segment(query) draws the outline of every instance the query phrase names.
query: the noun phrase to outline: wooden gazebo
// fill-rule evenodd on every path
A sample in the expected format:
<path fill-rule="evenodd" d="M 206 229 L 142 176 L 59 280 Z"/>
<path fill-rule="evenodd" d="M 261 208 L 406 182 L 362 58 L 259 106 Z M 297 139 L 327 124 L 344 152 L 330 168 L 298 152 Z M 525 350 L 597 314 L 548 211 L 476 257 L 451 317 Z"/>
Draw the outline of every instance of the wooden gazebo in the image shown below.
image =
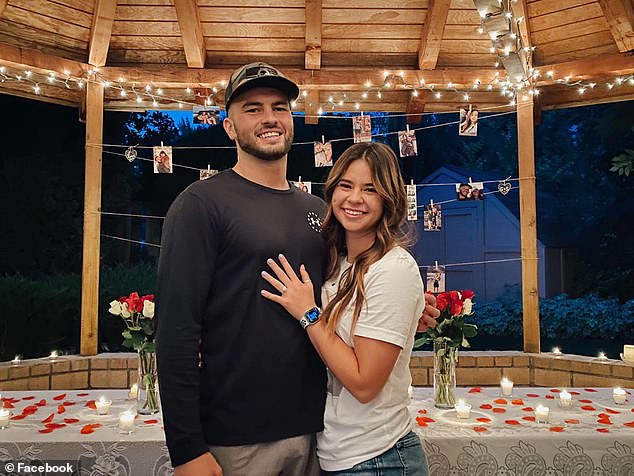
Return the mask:
<path fill-rule="evenodd" d="M 233 68 L 252 61 L 265 61 L 280 68 L 301 86 L 302 93 L 293 110 L 306 112 L 306 121 L 315 123 L 323 111 L 381 111 L 409 113 L 411 122 L 417 122 L 423 112 L 454 111 L 466 103 L 476 103 L 481 110 L 517 111 L 520 187 L 522 270 L 524 317 L 524 350 L 539 353 L 539 330 L 533 128 L 541 110 L 634 99 L 634 6 L 630 0 L 311 0 L 0 0 L 0 92 L 76 107 L 86 122 L 86 178 L 85 182 L 81 354 L 90 355 L 97 353 L 97 337 L 103 110 L 130 110 L 190 108 L 195 104 L 223 103 L 223 89 Z"/>

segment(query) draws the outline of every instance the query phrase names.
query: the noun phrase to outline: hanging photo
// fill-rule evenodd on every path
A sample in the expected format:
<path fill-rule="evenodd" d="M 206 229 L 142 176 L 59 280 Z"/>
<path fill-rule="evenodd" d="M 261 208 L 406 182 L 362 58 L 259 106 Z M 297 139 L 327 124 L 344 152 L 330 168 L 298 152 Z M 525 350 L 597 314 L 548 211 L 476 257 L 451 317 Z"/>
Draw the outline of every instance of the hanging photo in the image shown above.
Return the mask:
<path fill-rule="evenodd" d="M 472 182 L 470 183 L 464 183 L 456 184 L 456 196 L 458 201 L 475 200 L 484 200 L 484 189 L 483 182 Z"/>
<path fill-rule="evenodd" d="M 154 166 L 154 173 L 173 173 L 172 154 L 172 146 L 153 146 Z"/>
<path fill-rule="evenodd" d="M 424 231 L 441 231 L 442 227 L 442 219 L 441 204 L 433 204 L 425 205 L 424 210 L 424 220 L 423 227 Z"/>
<path fill-rule="evenodd" d="M 217 125 L 219 121 L 220 108 L 216 106 L 194 106 L 192 110 L 193 114 L 193 124 L 212 125 Z"/>
<path fill-rule="evenodd" d="M 371 142 L 372 139 L 371 134 L 371 117 L 366 115 L 359 116 L 353 116 L 353 133 L 354 143 L 363 142 Z"/>
<path fill-rule="evenodd" d="M 315 167 L 330 167 L 333 165 L 332 158 L 332 146 L 331 142 L 314 142 L 314 153 Z"/>
<path fill-rule="evenodd" d="M 484 200 L 485 196 L 484 195 L 484 186 L 482 182 L 472 182 L 471 197 L 472 200 Z"/>
<path fill-rule="evenodd" d="M 398 131 L 400 157 L 410 157 L 418 155 L 417 146 L 417 141 L 415 131 Z"/>
<path fill-rule="evenodd" d="M 312 193 L 312 184 L 311 182 L 301 181 L 292 181 L 290 182 L 301 190 L 307 193 Z"/>
<path fill-rule="evenodd" d="M 417 220 L 418 216 L 416 185 L 406 185 L 407 197 L 407 220 L 412 221 Z"/>
<path fill-rule="evenodd" d="M 200 169 L 200 180 L 203 180 L 213 176 L 219 173 L 219 171 L 218 170 L 208 169 Z"/>
<path fill-rule="evenodd" d="M 477 106 L 469 105 L 468 108 L 460 108 L 460 112 L 459 133 L 460 136 L 470 136 L 474 137 L 477 136 L 478 124 L 478 113 Z"/>
<path fill-rule="evenodd" d="M 432 266 L 427 268 L 426 279 L 426 288 L 427 292 L 431 292 L 435 294 L 441 293 L 445 292 L 446 288 L 445 283 L 445 270 L 444 266 Z"/>

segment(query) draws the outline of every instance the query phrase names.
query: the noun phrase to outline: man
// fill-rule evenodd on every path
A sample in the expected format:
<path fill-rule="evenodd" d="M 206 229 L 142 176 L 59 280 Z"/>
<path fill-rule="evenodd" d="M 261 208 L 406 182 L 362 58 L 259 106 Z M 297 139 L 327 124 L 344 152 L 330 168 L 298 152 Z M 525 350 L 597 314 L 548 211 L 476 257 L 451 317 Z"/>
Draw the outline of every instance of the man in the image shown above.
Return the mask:
<path fill-rule="evenodd" d="M 457 196 L 457 200 L 462 201 L 471 199 L 471 189 L 472 189 L 471 185 L 464 183 L 460 183 L 458 189 Z"/>
<path fill-rule="evenodd" d="M 176 475 L 319 475 L 319 468 L 314 447 L 314 433 L 322 429 L 326 387 L 324 367 L 301 326 L 280 307 L 259 295 L 266 283 L 259 277 L 269 257 L 282 253 L 293 263 L 304 263 L 313 277 L 318 303 L 323 272 L 324 250 L 319 231 L 324 208 L 323 201 L 290 185 L 286 178 L 287 155 L 293 140 L 293 123 L 290 104 L 299 94 L 298 86 L 266 63 L 252 63 L 233 72 L 225 94 L 227 117 L 223 125 L 229 137 L 237 143 L 238 160 L 234 168 L 189 186 L 171 205 L 164 224 L 157 288 L 157 355 L 166 440 Z M 437 310 L 430 305 L 421 325 L 433 324 Z"/>

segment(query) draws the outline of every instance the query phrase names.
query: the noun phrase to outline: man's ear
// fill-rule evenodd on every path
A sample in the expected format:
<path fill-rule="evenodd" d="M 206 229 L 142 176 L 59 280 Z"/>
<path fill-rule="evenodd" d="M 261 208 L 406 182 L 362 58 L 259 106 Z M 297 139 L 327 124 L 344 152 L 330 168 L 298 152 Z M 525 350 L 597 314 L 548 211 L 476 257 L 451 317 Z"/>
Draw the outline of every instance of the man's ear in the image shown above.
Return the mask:
<path fill-rule="evenodd" d="M 227 134 L 231 140 L 235 140 L 237 135 L 235 131 L 234 125 L 232 121 L 229 117 L 226 117 L 223 122 L 223 126 Z"/>

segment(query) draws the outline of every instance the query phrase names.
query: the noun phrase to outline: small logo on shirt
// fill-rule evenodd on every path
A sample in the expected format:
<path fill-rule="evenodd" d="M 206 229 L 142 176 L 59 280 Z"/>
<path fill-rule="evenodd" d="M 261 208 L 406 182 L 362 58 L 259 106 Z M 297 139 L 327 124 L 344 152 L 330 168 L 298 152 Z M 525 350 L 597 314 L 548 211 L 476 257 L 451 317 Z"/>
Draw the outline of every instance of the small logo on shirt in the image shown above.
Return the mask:
<path fill-rule="evenodd" d="M 321 228 L 322 224 L 321 218 L 314 212 L 309 212 L 307 215 L 307 219 L 308 223 L 310 226 L 314 231 L 319 233 Z"/>

